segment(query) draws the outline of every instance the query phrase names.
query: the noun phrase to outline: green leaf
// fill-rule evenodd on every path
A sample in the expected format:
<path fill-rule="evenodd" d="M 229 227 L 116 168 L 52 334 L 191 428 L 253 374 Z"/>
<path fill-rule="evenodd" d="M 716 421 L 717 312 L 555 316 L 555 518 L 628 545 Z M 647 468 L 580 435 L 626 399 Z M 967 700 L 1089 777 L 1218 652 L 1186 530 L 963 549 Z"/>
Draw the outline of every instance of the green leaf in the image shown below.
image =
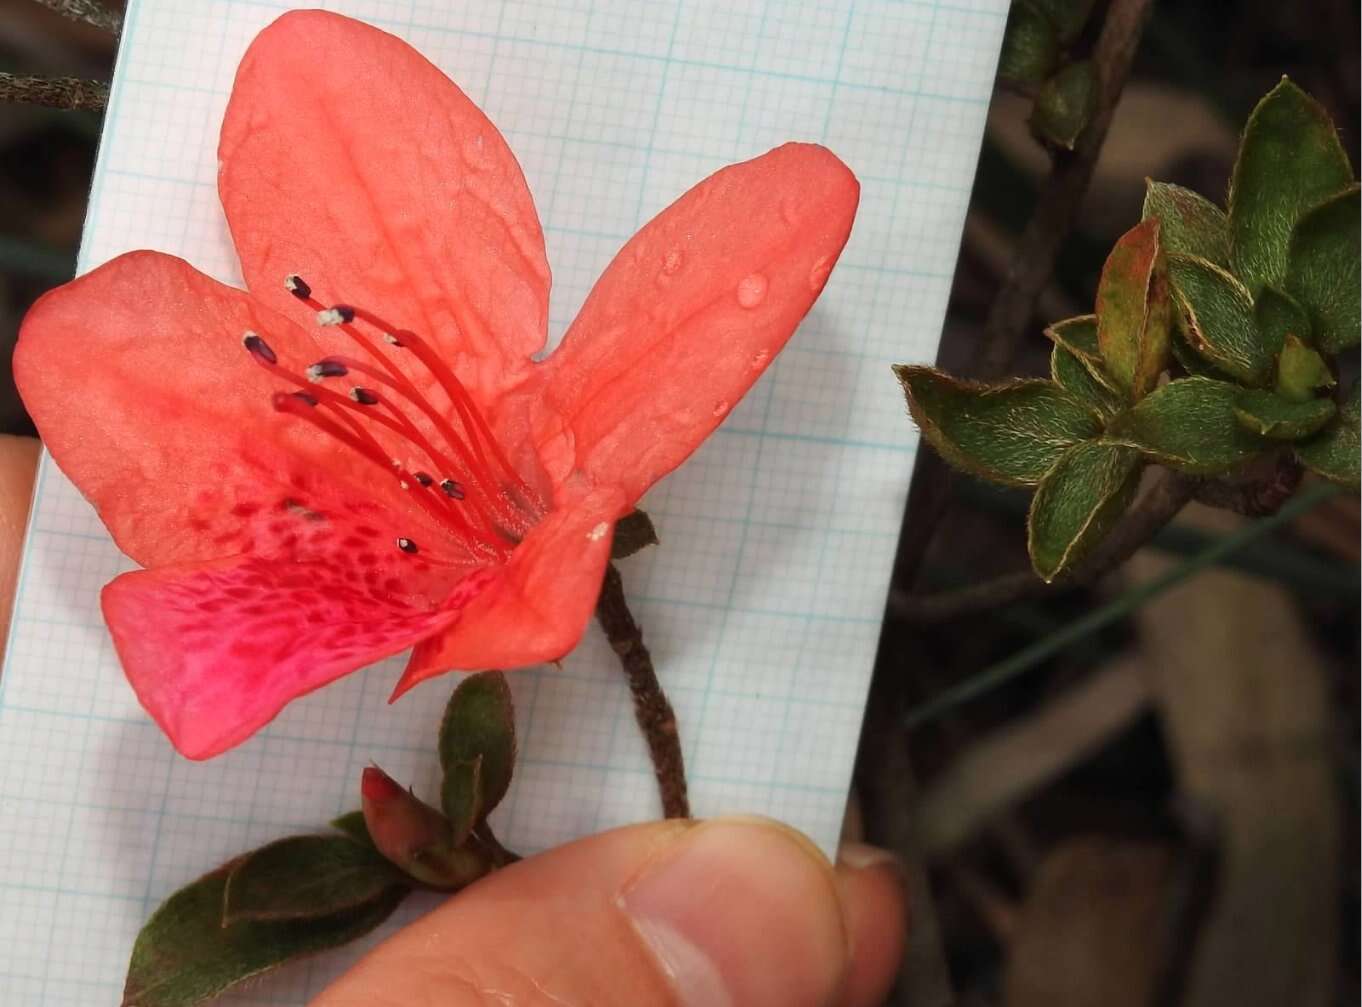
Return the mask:
<path fill-rule="evenodd" d="M 1083 315 L 1053 323 L 1044 330 L 1044 334 L 1058 346 L 1063 347 L 1076 361 L 1082 365 L 1092 379 L 1116 398 L 1120 398 L 1119 385 L 1105 369 L 1098 344 L 1097 315 Z"/>
<path fill-rule="evenodd" d="M 1362 287 L 1362 250 L 1359 239 L 1359 215 L 1362 211 L 1357 184 L 1326 200 L 1303 215 L 1297 224 L 1289 246 L 1286 286 L 1305 308 L 1310 316 L 1316 345 L 1325 352 L 1334 353 L 1358 345 L 1362 319 L 1362 310 L 1359 306 L 1359 292 Z"/>
<path fill-rule="evenodd" d="M 1160 237 L 1165 253 L 1193 256 L 1222 266 L 1228 261 L 1230 240 L 1228 218 L 1222 209 L 1196 192 L 1173 184 L 1147 180 L 1142 219 L 1159 219 L 1161 226 Z"/>
<path fill-rule="evenodd" d="M 485 817 L 484 800 L 481 777 L 482 759 L 480 755 L 473 759 L 458 762 L 446 767 L 442 783 L 441 800 L 444 811 L 450 822 L 453 846 L 461 845 Z"/>
<path fill-rule="evenodd" d="M 1171 354 L 1189 375 L 1205 377 L 1223 381 L 1233 381 L 1233 378 L 1203 358 L 1189 346 L 1181 331 L 1175 330 L 1170 341 Z"/>
<path fill-rule="evenodd" d="M 1030 122 L 1032 129 L 1045 141 L 1071 151 L 1097 110 L 1098 85 L 1095 71 L 1090 61 L 1082 60 L 1064 66 L 1041 85 L 1035 97 Z"/>
<path fill-rule="evenodd" d="M 1104 367 L 1131 400 L 1137 401 L 1154 388 L 1168 361 L 1171 305 L 1168 293 L 1167 268 L 1161 245 L 1159 220 L 1150 219 L 1129 230 L 1116 242 L 1103 267 L 1096 298 L 1098 342 Z"/>
<path fill-rule="evenodd" d="M 1028 519 L 1028 548 L 1036 573 L 1049 583 L 1070 568 L 1103 539 L 1134 497 L 1139 481 L 1141 463 L 1138 451 L 1122 445 L 1089 440 L 1072 448 L 1046 476 L 1033 498 Z"/>
<path fill-rule="evenodd" d="M 275 920 L 324 917 L 369 903 L 403 880 L 392 864 L 375 850 L 341 835 L 304 835 L 280 839 L 246 855 L 236 862 L 225 887 L 223 914 L 224 926 L 243 920 Z"/>
<path fill-rule="evenodd" d="M 1051 364 L 1052 380 L 1064 390 L 1105 416 L 1114 415 L 1123 405 L 1119 396 L 1095 378 L 1081 359 L 1061 344 L 1057 343 L 1052 347 Z"/>
<path fill-rule="evenodd" d="M 1181 331 L 1190 346 L 1200 355 L 1237 380 L 1250 385 L 1263 385 L 1271 376 L 1275 359 L 1282 343 L 1271 344 L 1272 333 L 1260 333 L 1255 318 L 1254 303 L 1247 289 L 1228 272 L 1208 261 L 1180 256 L 1169 256 L 1169 271 Z"/>
<path fill-rule="evenodd" d="M 904 388 L 910 412 L 927 440 L 950 464 L 985 479 L 1011 485 L 1036 485 L 1068 447 L 1100 432 L 1099 417 L 1083 403 L 1047 380 L 1025 380 L 990 386 L 958 380 L 929 367 L 897 365 L 893 368 Z"/>
<path fill-rule="evenodd" d="M 1314 399 L 1316 391 L 1334 387 L 1336 381 L 1326 362 L 1317 351 L 1307 346 L 1294 335 L 1288 335 L 1278 360 L 1277 392 L 1281 397 L 1294 402 L 1304 402 Z"/>
<path fill-rule="evenodd" d="M 1267 390 L 1251 389 L 1242 392 L 1236 402 L 1234 411 L 1236 418 L 1244 428 L 1254 433 L 1273 440 L 1294 441 L 1310 436 L 1324 427 L 1336 412 L 1336 404 L 1329 398 L 1315 398 L 1303 401 L 1291 401 Z"/>
<path fill-rule="evenodd" d="M 1260 291 L 1254 305 L 1255 323 L 1260 344 L 1269 346 L 1273 345 L 1285 347 L 1290 340 L 1307 341 L 1310 336 L 1311 328 L 1309 320 L 1303 308 L 1289 295 L 1270 285 L 1265 285 Z"/>
<path fill-rule="evenodd" d="M 1059 44 L 1055 29 L 1027 0 L 1018 0 L 1011 5 L 1002 45 L 997 73 L 1002 80 L 1027 85 L 1038 85 L 1049 76 L 1057 64 L 1059 55 Z"/>
<path fill-rule="evenodd" d="M 245 921 L 222 926 L 225 889 L 235 861 L 177 891 L 158 908 L 139 933 L 133 949 L 123 996 L 123 1007 L 186 1007 L 209 1000 L 236 984 L 304 956 L 341 946 L 367 934 L 388 918 L 410 889 L 395 885 L 367 903 L 327 917 L 278 921 Z"/>
<path fill-rule="evenodd" d="M 1266 447 L 1266 442 L 1243 429 L 1234 415 L 1234 406 L 1242 389 L 1231 383 L 1200 377 L 1190 377 L 1170 382 L 1159 388 L 1129 410 L 1114 419 L 1107 429 L 1107 439 L 1139 449 L 1147 456 L 1171 467 L 1194 474 L 1215 474 L 1229 470 L 1258 454 Z"/>
<path fill-rule="evenodd" d="M 1288 241 L 1302 213 L 1349 186 L 1353 180 L 1352 170 L 1329 115 L 1322 106 L 1286 77 L 1260 101 L 1248 120 L 1232 174 L 1229 197 L 1231 241 L 1230 267 L 1254 295 L 1266 283 L 1280 284 L 1287 272 Z"/>
<path fill-rule="evenodd" d="M 447 705 L 440 730 L 439 747 L 441 764 L 446 775 L 442 793 L 446 814 L 452 819 L 459 820 L 473 810 L 475 825 L 498 805 L 507 792 L 513 772 L 516 748 L 512 697 L 504 675 L 499 672 L 485 672 L 463 679 Z M 478 762 L 477 772 L 470 772 L 468 765 Z M 474 788 L 470 795 L 462 787 Z M 457 781 L 451 790 L 451 779 Z"/>
<path fill-rule="evenodd" d="M 1356 489 L 1362 481 L 1362 438 L 1358 435 L 1362 422 L 1359 418 L 1359 384 L 1355 383 L 1340 405 L 1336 417 L 1323 431 L 1313 438 L 1297 445 L 1295 450 L 1302 462 L 1313 471 L 1331 481 Z"/>
<path fill-rule="evenodd" d="M 1089 17 L 1095 0 L 1031 0 L 1037 10 L 1041 12 L 1054 27 L 1061 43 L 1067 45 L 1076 39 L 1081 32 Z"/>
<path fill-rule="evenodd" d="M 643 510 L 635 509 L 623 517 L 616 523 L 612 544 L 611 559 L 616 560 L 627 558 L 647 547 L 657 545 L 659 541 L 655 528 L 649 516 Z"/>
<path fill-rule="evenodd" d="M 330 825 L 344 833 L 355 842 L 374 848 L 373 840 L 368 831 L 362 810 L 357 810 L 341 816 L 331 821 Z"/>

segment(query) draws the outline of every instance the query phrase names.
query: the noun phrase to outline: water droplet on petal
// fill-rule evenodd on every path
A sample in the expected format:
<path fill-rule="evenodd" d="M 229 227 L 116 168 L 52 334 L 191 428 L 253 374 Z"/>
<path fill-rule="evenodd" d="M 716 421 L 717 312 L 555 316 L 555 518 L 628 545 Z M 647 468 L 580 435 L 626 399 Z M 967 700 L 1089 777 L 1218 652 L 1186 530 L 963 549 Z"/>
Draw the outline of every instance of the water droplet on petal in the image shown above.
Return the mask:
<path fill-rule="evenodd" d="M 751 358 L 750 365 L 751 369 L 758 369 L 764 366 L 769 359 L 770 355 L 770 351 L 762 349 L 756 352 Z"/>
<path fill-rule="evenodd" d="M 737 300 L 741 307 L 751 309 L 760 305 L 765 298 L 768 286 L 767 278 L 762 273 L 754 273 L 741 280 L 737 288 Z"/>
<path fill-rule="evenodd" d="M 680 269 L 684 260 L 683 252 L 679 249 L 671 249 L 664 256 L 662 267 L 662 272 L 669 276 L 676 274 Z"/>
<path fill-rule="evenodd" d="M 725 414 L 729 411 L 730 405 L 726 400 L 716 403 L 713 409 L 713 415 L 717 417 Z"/>
<path fill-rule="evenodd" d="M 808 280 L 811 291 L 817 294 L 823 288 L 829 276 L 832 266 L 832 260 L 830 256 L 823 256 L 816 260 L 811 267 Z"/>

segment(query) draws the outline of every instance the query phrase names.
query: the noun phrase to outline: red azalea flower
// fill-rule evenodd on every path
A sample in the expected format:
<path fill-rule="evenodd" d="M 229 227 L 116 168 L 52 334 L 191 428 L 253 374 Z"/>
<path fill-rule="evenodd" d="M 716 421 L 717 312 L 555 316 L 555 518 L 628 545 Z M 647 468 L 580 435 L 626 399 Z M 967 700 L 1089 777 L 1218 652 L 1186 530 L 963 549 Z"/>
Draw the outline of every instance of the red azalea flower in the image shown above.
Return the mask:
<path fill-rule="evenodd" d="M 761 373 L 815 301 L 848 235 L 859 196 L 855 176 L 825 148 L 793 143 L 717 172 L 666 209 L 626 244 L 599 280 L 557 351 L 542 361 L 550 283 L 541 228 L 519 165 L 490 120 L 439 70 L 399 39 L 345 17 L 312 10 L 284 15 L 256 38 L 240 65 L 221 134 L 219 190 L 248 291 L 223 286 L 172 256 L 142 250 L 121 256 L 41 298 L 25 319 L 14 361 L 15 380 L 53 458 L 95 506 L 120 548 L 143 567 L 106 585 L 101 603 L 121 661 L 141 701 L 184 755 L 204 759 L 242 742 L 291 700 L 351 671 L 415 645 L 395 695 L 445 670 L 518 667 L 561 657 L 577 643 L 594 607 L 617 518 L 700 444 Z"/>

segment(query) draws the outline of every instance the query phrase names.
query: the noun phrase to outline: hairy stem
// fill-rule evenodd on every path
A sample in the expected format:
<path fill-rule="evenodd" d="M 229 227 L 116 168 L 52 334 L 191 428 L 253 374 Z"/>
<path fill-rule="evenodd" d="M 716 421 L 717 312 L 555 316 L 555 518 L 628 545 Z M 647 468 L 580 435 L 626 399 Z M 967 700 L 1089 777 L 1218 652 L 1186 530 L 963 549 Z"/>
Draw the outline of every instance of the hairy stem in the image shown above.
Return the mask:
<path fill-rule="evenodd" d="M 99 28 L 116 36 L 122 31 L 122 15 L 107 8 L 97 0 L 37 0 L 37 2 L 71 20 L 81 22 Z"/>
<path fill-rule="evenodd" d="M 106 82 L 70 77 L 50 77 L 18 75 L 0 71 L 0 101 L 41 105 L 66 110 L 103 110 L 107 103 L 110 88 Z"/>
<path fill-rule="evenodd" d="M 1056 152 L 1052 170 L 1039 195 L 1035 209 L 1019 241 L 1003 285 L 989 312 L 979 376 L 990 380 L 1010 371 L 1019 341 L 1031 321 L 1037 300 L 1051 277 L 1059 250 L 1075 223 L 1152 7 L 1152 0 L 1112 0 L 1092 57 L 1098 78 L 1098 106 L 1093 118 L 1071 152 Z"/>
<path fill-rule="evenodd" d="M 664 816 L 668 818 L 686 818 L 690 815 L 684 764 L 675 714 L 657 678 L 650 654 L 625 599 L 620 572 L 612 563 L 607 568 L 595 615 L 617 655 L 627 678 L 633 701 L 636 720 L 647 744 L 658 784 Z"/>

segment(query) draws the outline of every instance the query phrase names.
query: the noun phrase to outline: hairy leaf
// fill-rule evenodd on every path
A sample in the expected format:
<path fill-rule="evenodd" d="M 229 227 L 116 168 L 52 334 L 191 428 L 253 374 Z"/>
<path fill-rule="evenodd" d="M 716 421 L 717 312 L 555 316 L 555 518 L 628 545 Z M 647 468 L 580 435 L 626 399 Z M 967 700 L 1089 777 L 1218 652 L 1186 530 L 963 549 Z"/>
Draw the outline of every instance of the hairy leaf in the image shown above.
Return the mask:
<path fill-rule="evenodd" d="M 168 898 L 144 925 L 134 945 L 123 995 L 123 1007 L 186 1007 L 209 1000 L 238 983 L 302 957 L 346 944 L 372 931 L 390 915 L 410 890 L 404 886 L 392 886 L 370 902 L 328 917 L 274 921 L 242 921 L 223 927 L 223 910 L 226 885 L 235 861 L 181 889 Z"/>
<path fill-rule="evenodd" d="M 1303 343 L 1310 340 L 1311 325 L 1304 309 L 1288 294 L 1270 285 L 1265 285 L 1259 292 L 1254 305 L 1254 312 L 1259 342 L 1263 345 L 1284 347 L 1293 339 Z"/>
<path fill-rule="evenodd" d="M 1298 403 L 1312 400 L 1318 390 L 1332 388 L 1336 381 L 1326 362 L 1319 353 L 1293 335 L 1288 335 L 1278 360 L 1277 393 L 1284 398 Z"/>
<path fill-rule="evenodd" d="M 1243 391 L 1237 400 L 1234 411 L 1236 417 L 1245 429 L 1273 440 L 1295 441 L 1310 436 L 1324 427 L 1337 411 L 1335 403 L 1329 398 L 1314 398 L 1303 401 L 1292 401 L 1267 390 L 1252 389 Z"/>
<path fill-rule="evenodd" d="M 402 877 L 390 862 L 369 845 L 362 845 L 347 837 L 332 835 L 303 835 L 280 839 L 243 856 L 234 866 L 226 883 L 223 911 L 224 926 L 243 920 L 276 920 L 322 917 L 349 910 L 374 900 L 391 887 L 402 883 Z"/>
<path fill-rule="evenodd" d="M 332 820 L 330 825 L 348 836 L 354 841 L 374 848 L 373 840 L 369 834 L 362 810 L 347 813 Z"/>
<path fill-rule="evenodd" d="M 1168 291 L 1167 267 L 1160 240 L 1161 225 L 1157 219 L 1149 219 L 1126 232 L 1115 244 L 1103 267 L 1096 295 L 1097 336 L 1104 367 L 1131 400 L 1138 400 L 1152 390 L 1168 362 L 1171 307 Z"/>
<path fill-rule="evenodd" d="M 1286 285 L 1309 313 L 1316 345 L 1325 352 L 1334 353 L 1358 345 L 1362 319 L 1362 311 L 1359 307 L 1359 292 L 1362 288 L 1362 248 L 1359 241 L 1359 215 L 1362 211 L 1358 186 L 1354 185 L 1342 193 L 1326 200 L 1303 215 L 1297 224 L 1291 239 Z"/>
<path fill-rule="evenodd" d="M 1034 5 L 1049 21 L 1054 27 L 1061 42 L 1066 45 L 1074 41 L 1081 32 L 1089 17 L 1095 0 L 1030 0 Z"/>
<path fill-rule="evenodd" d="M 1231 383 L 1200 377 L 1190 377 L 1167 383 L 1112 421 L 1107 430 L 1107 439 L 1139 449 L 1147 456 L 1171 467 L 1195 474 L 1214 474 L 1226 471 L 1246 461 L 1263 450 L 1267 442 L 1242 428 L 1234 415 L 1235 403 L 1242 389 Z"/>
<path fill-rule="evenodd" d="M 1082 402 L 1047 380 L 1016 381 L 991 386 L 961 381 L 928 367 L 896 365 L 894 370 L 904 388 L 911 414 L 928 442 L 952 465 L 985 479 L 1012 485 L 1036 485 L 1067 448 L 1100 432 L 1099 417 Z"/>
<path fill-rule="evenodd" d="M 1255 317 L 1253 300 L 1247 289 L 1225 270 L 1205 260 L 1170 255 L 1169 272 L 1177 305 L 1180 330 L 1193 349 L 1225 373 L 1246 384 L 1261 385 L 1269 380 L 1281 343 L 1269 344 L 1272 333 L 1260 333 Z"/>
<path fill-rule="evenodd" d="M 450 819 L 465 820 L 473 807 L 475 825 L 498 805 L 507 792 L 514 768 L 516 745 L 512 697 L 504 675 L 499 672 L 486 672 L 466 678 L 456 689 L 447 706 L 440 730 L 439 743 L 440 761 L 446 775 L 441 797 Z"/>
<path fill-rule="evenodd" d="M 1230 265 L 1233 272 L 1255 295 L 1264 283 L 1280 284 L 1286 275 L 1289 239 L 1302 213 L 1352 184 L 1354 175 L 1332 122 L 1323 107 L 1286 77 L 1257 105 L 1247 122 L 1232 175 L 1229 197 L 1231 242 Z"/>
<path fill-rule="evenodd" d="M 1062 67 L 1042 84 L 1035 97 L 1030 122 L 1033 130 L 1046 141 L 1062 148 L 1072 150 L 1097 109 L 1098 87 L 1096 73 L 1090 61 L 1081 60 Z"/>
<path fill-rule="evenodd" d="M 1228 218 L 1221 208 L 1194 191 L 1173 184 L 1148 180 L 1142 219 L 1159 219 L 1161 226 L 1160 237 L 1165 253 L 1185 255 L 1201 258 L 1222 266 L 1228 261 L 1230 240 Z"/>
<path fill-rule="evenodd" d="M 1045 477 L 1033 498 L 1028 519 L 1028 548 L 1036 573 L 1049 583 L 1070 568 L 1103 539 L 1132 500 L 1138 486 L 1141 464 L 1139 452 L 1126 446 L 1089 440 L 1073 447 Z"/>
<path fill-rule="evenodd" d="M 1063 389 L 1104 416 L 1114 415 L 1124 405 L 1118 394 L 1095 378 L 1081 359 L 1063 345 L 1057 343 L 1052 347 L 1051 369 L 1052 380 Z"/>
<path fill-rule="evenodd" d="M 1355 383 L 1340 405 L 1334 420 L 1315 437 L 1295 446 L 1296 453 L 1308 468 L 1327 479 L 1357 489 L 1362 481 L 1362 438 L 1358 435 L 1362 422 L 1359 418 L 1359 384 Z"/>

